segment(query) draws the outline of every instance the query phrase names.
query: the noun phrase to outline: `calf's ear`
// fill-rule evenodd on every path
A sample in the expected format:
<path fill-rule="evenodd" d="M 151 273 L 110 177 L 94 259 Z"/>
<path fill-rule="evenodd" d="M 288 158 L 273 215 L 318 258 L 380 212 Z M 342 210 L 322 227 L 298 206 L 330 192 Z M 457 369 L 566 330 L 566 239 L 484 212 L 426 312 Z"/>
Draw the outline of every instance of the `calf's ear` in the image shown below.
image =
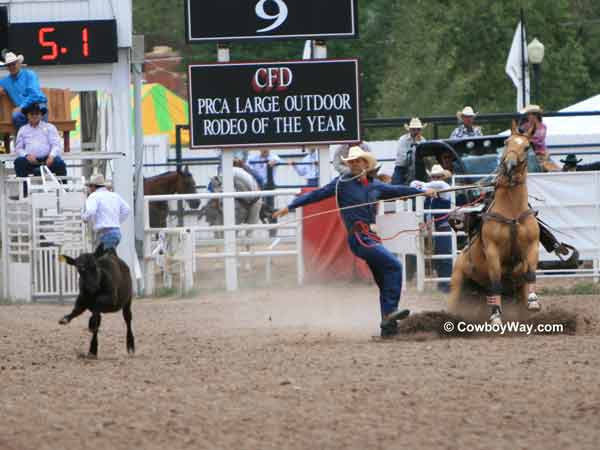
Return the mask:
<path fill-rule="evenodd" d="M 74 265 L 76 264 L 75 259 L 72 258 L 66 255 L 61 255 L 63 254 L 59 255 L 59 261 L 64 262 L 70 265 Z"/>

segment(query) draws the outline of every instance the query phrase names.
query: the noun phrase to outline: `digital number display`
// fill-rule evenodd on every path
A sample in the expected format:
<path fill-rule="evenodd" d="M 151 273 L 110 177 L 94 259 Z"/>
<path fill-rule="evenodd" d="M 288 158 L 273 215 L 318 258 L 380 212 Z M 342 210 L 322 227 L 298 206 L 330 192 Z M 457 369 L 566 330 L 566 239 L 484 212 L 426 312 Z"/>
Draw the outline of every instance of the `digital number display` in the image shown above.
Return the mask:
<path fill-rule="evenodd" d="M 116 20 L 92 20 L 90 21 L 49 22 L 23 23 L 16 23 L 10 24 L 8 33 L 9 49 L 15 53 L 24 55 L 25 63 L 29 65 L 52 65 L 71 64 L 112 63 L 118 61 L 117 36 Z"/>
<path fill-rule="evenodd" d="M 212 41 L 222 41 L 262 39 L 312 39 L 355 38 L 358 34 L 357 0 L 220 0 L 216 1 L 186 0 L 186 38 L 188 42 L 193 43 Z"/>

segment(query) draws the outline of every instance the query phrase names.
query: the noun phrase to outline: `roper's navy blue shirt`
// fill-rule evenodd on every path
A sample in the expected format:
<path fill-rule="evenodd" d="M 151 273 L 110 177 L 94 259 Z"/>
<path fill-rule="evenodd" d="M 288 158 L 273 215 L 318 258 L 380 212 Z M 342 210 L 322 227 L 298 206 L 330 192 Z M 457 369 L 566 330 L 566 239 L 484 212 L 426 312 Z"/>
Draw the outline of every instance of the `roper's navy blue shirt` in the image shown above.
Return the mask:
<path fill-rule="evenodd" d="M 353 180 L 349 177 L 337 177 L 327 185 L 298 197 L 288 206 L 290 212 L 296 208 L 326 199 L 335 195 L 337 186 L 337 192 L 338 204 L 340 208 L 366 203 L 374 202 L 378 200 L 417 194 L 425 192 L 421 190 L 402 185 L 391 185 L 372 179 L 366 186 L 358 179 Z M 354 224 L 359 221 L 369 224 L 375 223 L 376 209 L 376 204 L 372 204 L 353 208 L 340 210 L 346 228 L 351 232 Z"/>

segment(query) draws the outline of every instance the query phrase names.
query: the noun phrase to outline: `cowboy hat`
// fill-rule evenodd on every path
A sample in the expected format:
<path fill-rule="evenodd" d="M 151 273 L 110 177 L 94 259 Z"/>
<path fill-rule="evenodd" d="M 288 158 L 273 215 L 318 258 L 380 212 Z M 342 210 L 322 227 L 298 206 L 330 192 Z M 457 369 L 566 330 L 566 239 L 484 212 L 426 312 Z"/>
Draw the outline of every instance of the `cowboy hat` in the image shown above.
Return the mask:
<path fill-rule="evenodd" d="M 561 159 L 560 162 L 569 165 L 575 165 L 579 164 L 582 160 L 583 159 L 578 159 L 576 155 L 574 154 L 568 154 L 566 158 L 567 159 Z"/>
<path fill-rule="evenodd" d="M 37 103 L 33 103 L 31 104 L 26 106 L 22 108 L 22 113 L 25 115 L 35 112 L 39 112 L 43 115 L 45 115 L 48 111 L 46 107 Z"/>
<path fill-rule="evenodd" d="M 101 174 L 95 174 L 91 176 L 89 182 L 85 184 L 88 186 L 106 186 L 106 182 L 104 176 Z"/>
<path fill-rule="evenodd" d="M 521 111 L 522 114 L 527 114 L 532 113 L 537 114 L 541 114 L 543 113 L 543 109 L 538 105 L 534 104 L 527 104 Z"/>
<path fill-rule="evenodd" d="M 450 178 L 452 176 L 451 172 L 445 169 L 440 165 L 438 164 L 434 164 L 428 173 L 430 177 L 441 177 L 444 179 Z"/>
<path fill-rule="evenodd" d="M 422 123 L 419 118 L 415 117 L 410 120 L 409 124 L 404 124 L 404 126 L 406 130 L 415 129 L 422 129 L 426 127 L 428 125 Z"/>
<path fill-rule="evenodd" d="M 342 157 L 342 160 L 345 162 L 358 159 L 363 159 L 368 162 L 368 166 L 366 170 L 369 171 L 373 170 L 377 165 L 377 160 L 373 154 L 369 152 L 365 152 L 362 148 L 357 145 L 350 147 L 347 157 Z"/>
<path fill-rule="evenodd" d="M 459 120 L 462 120 L 463 115 L 464 116 L 470 117 L 474 117 L 479 113 L 474 112 L 473 108 L 470 106 L 465 106 L 462 111 L 458 111 L 456 115 Z"/>
<path fill-rule="evenodd" d="M 5 66 L 16 62 L 23 63 L 24 59 L 23 55 L 16 55 L 15 53 L 11 52 L 7 52 L 3 55 L 4 57 L 4 61 L 0 62 L 0 65 Z"/>

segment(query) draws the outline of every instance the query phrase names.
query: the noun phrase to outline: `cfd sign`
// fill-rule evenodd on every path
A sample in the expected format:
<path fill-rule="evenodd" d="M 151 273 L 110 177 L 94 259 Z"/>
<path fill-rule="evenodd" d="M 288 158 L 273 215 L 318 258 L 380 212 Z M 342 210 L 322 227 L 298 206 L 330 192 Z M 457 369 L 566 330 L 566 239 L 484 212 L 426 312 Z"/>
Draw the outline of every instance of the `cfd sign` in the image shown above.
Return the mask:
<path fill-rule="evenodd" d="M 257 64 L 236 63 L 232 64 L 206 64 L 189 66 L 191 148 L 209 148 L 235 146 L 248 146 L 355 142 L 360 140 L 359 128 L 358 63 L 356 59 L 344 60 L 320 60 L 289 62 L 273 62 Z"/>

